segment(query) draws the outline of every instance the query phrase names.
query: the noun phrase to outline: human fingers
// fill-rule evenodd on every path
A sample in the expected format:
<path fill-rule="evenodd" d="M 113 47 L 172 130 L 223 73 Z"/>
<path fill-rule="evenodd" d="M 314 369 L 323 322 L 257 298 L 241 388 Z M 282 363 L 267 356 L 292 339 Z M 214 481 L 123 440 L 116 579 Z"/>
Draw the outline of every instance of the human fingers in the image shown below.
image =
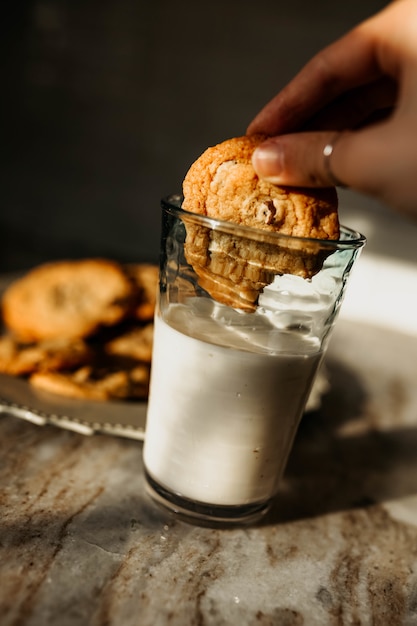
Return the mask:
<path fill-rule="evenodd" d="M 355 129 L 373 121 L 385 118 L 392 112 L 397 99 L 397 83 L 388 77 L 384 77 L 365 86 L 354 89 L 336 100 L 310 119 L 300 130 L 306 131 L 319 130 L 344 130 Z"/>
<path fill-rule="evenodd" d="M 260 133 L 275 135 L 298 131 L 307 125 L 309 121 L 330 105 L 353 90 L 370 84 L 386 75 L 396 82 L 401 76 L 401 59 L 408 54 L 408 47 L 415 47 L 415 33 L 413 26 L 417 9 L 416 0 L 397 0 L 382 11 L 364 22 L 314 56 L 301 70 L 255 117 L 246 129 L 248 134 Z"/>
<path fill-rule="evenodd" d="M 417 210 L 416 204 L 417 190 L 417 148 L 414 138 L 417 132 L 417 122 L 413 119 L 386 122 L 354 132 L 333 133 L 328 131 L 307 133 L 299 133 L 270 138 L 255 151 L 253 157 L 253 165 L 259 176 L 279 185 L 315 187 L 322 187 L 337 184 L 350 187 L 379 198 L 395 208 L 415 214 Z"/>
<path fill-rule="evenodd" d="M 330 167 L 329 155 L 324 154 L 326 146 L 332 146 L 332 153 L 337 140 L 341 140 L 342 134 L 332 131 L 322 131 L 320 132 L 306 132 L 283 135 L 269 138 L 255 149 L 252 159 L 252 163 L 258 176 L 274 184 L 281 185 L 308 187 L 319 187 L 334 186 L 336 182 L 344 185 Z"/>
<path fill-rule="evenodd" d="M 309 61 L 301 70 L 256 116 L 247 127 L 247 134 L 263 133 L 269 135 L 274 135 L 296 131 L 302 127 L 317 114 L 336 100 L 339 96 L 379 78 L 381 72 L 376 65 L 371 42 L 359 31 L 355 30 L 350 32 L 341 39 L 324 49 Z"/>

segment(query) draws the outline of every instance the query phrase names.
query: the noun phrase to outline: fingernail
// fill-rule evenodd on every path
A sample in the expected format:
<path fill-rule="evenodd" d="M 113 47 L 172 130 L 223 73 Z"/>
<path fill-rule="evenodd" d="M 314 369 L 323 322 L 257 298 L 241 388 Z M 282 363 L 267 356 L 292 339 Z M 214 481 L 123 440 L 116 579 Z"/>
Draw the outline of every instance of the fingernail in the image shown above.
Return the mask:
<path fill-rule="evenodd" d="M 261 178 L 273 183 L 277 183 L 280 182 L 284 164 L 283 156 L 283 152 L 279 145 L 275 143 L 265 143 L 256 148 L 252 156 L 252 163 L 256 173 Z"/>

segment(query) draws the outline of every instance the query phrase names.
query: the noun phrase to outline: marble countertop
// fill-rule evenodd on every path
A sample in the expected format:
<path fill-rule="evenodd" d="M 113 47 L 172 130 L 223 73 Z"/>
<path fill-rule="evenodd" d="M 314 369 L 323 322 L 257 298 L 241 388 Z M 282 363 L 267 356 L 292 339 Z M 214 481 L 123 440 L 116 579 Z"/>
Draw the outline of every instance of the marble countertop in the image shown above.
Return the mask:
<path fill-rule="evenodd" d="M 270 513 L 258 526 L 228 529 L 213 529 L 187 525 L 156 507 L 144 492 L 141 442 L 102 434 L 87 436 L 48 425 L 38 426 L 7 415 L 0 416 L 0 612 L 2 626 L 82 626 L 86 624 L 113 626 L 197 625 L 201 626 L 256 625 L 417 624 L 417 402 L 416 373 L 417 337 L 347 319 L 340 319 L 325 362 L 330 385 L 319 411 L 304 416 L 279 494 Z"/>

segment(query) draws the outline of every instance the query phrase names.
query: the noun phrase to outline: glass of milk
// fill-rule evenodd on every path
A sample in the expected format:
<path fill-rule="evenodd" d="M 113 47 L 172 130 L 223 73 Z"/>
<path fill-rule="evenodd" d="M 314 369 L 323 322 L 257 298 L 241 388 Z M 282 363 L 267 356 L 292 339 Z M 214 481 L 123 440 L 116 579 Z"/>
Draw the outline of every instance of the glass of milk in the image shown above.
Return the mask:
<path fill-rule="evenodd" d="M 251 523 L 264 515 L 276 493 L 319 365 L 324 353 L 343 298 L 349 274 L 366 238 L 343 226 L 339 241 L 303 239 L 238 226 L 182 211 L 180 195 L 162 201 L 162 234 L 159 300 L 155 316 L 155 328 L 150 391 L 144 449 L 144 461 L 147 490 L 156 501 L 184 518 L 197 523 Z M 211 295 L 203 286 L 195 255 L 186 252 L 190 236 L 194 242 L 202 237 L 201 264 L 211 267 L 211 274 L 220 268 L 219 282 L 228 284 L 229 291 L 239 290 L 241 274 L 254 280 L 253 308 L 241 308 Z M 297 266 L 297 255 L 301 257 L 301 264 L 318 263 L 314 275 L 309 279 L 286 272 L 276 260 L 290 258 L 290 269 Z M 236 286 L 230 289 L 231 276 Z"/>

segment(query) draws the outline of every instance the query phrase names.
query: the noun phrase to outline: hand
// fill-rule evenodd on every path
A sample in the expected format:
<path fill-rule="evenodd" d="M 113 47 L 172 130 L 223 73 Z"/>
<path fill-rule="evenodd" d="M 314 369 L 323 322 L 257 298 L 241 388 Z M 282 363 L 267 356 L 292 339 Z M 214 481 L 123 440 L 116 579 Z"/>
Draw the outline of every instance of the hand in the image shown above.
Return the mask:
<path fill-rule="evenodd" d="M 332 185 L 337 182 L 372 195 L 397 208 L 417 215 L 417 0 L 398 0 L 316 55 L 285 88 L 266 105 L 249 125 L 247 133 L 263 133 L 272 136 L 254 152 L 253 163 L 258 175 L 280 185 L 319 187 Z M 325 158 L 323 151 L 329 144 L 334 150 Z"/>

